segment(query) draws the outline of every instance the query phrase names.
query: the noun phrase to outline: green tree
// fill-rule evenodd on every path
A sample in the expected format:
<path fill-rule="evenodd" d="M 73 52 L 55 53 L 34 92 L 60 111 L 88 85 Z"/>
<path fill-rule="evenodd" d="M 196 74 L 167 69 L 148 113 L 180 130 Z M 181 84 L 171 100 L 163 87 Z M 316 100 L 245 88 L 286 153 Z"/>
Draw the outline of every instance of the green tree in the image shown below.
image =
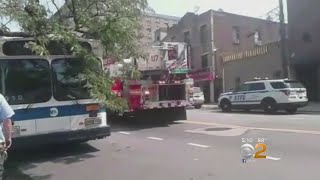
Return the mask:
<path fill-rule="evenodd" d="M 50 0 L 50 6 L 36 0 L 0 0 L 0 17 L 15 22 L 22 28 L 22 32 L 11 32 L 4 23 L 0 27 L 0 36 L 19 37 L 32 37 L 36 38 L 36 43 L 28 43 L 29 47 L 35 52 L 40 55 L 46 55 L 50 54 L 47 48 L 50 40 L 58 41 L 71 46 L 72 53 L 84 60 L 85 68 L 83 72 L 79 77 L 86 81 L 87 88 L 89 86 L 91 96 L 99 100 L 110 109 L 121 111 L 128 107 L 125 100 L 118 98 L 111 92 L 112 80 L 103 70 L 97 71 L 95 67 L 96 57 L 81 46 L 78 40 L 80 38 L 89 38 L 98 40 L 102 45 L 106 57 L 112 57 L 115 59 L 121 59 L 129 57 L 133 57 L 137 58 L 143 56 L 140 50 L 138 41 L 140 36 L 139 32 L 140 24 L 140 19 L 143 12 L 152 10 L 148 5 L 147 0 Z M 126 69 L 123 75 L 127 78 L 133 75 L 138 75 L 130 65 L 131 69 Z M 64 5 L 60 8 L 58 4 L 63 1 Z"/>

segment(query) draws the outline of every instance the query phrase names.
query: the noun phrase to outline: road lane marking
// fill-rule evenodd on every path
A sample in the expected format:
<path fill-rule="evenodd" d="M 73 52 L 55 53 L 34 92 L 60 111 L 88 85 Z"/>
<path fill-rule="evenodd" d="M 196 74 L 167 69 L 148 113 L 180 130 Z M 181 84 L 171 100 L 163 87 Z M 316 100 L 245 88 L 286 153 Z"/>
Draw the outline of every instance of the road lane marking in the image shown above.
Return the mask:
<path fill-rule="evenodd" d="M 159 140 L 159 141 L 164 140 L 162 138 L 152 137 L 148 137 L 148 139 Z"/>
<path fill-rule="evenodd" d="M 200 144 L 192 143 L 188 143 L 188 145 L 199 147 L 205 148 L 209 148 L 210 146 Z"/>
<path fill-rule="evenodd" d="M 117 133 L 123 134 L 125 134 L 128 135 L 132 133 L 121 131 Z"/>
<path fill-rule="evenodd" d="M 320 131 L 305 130 L 293 129 L 287 129 L 269 128 L 262 128 L 256 127 L 242 126 L 234 125 L 224 124 L 212 123 L 204 122 L 190 121 L 186 120 L 188 121 L 176 121 L 176 122 L 188 124 L 196 124 L 201 125 L 218 126 L 222 127 L 237 128 L 241 128 L 251 130 L 255 130 L 270 131 L 283 132 L 294 133 L 307 134 L 320 135 Z"/>
<path fill-rule="evenodd" d="M 294 117 L 290 117 L 287 119 L 294 120 L 302 120 L 306 118 L 304 118 Z"/>
<path fill-rule="evenodd" d="M 266 156 L 266 159 L 273 160 L 277 161 L 281 159 L 281 158 L 272 157 L 270 156 Z"/>

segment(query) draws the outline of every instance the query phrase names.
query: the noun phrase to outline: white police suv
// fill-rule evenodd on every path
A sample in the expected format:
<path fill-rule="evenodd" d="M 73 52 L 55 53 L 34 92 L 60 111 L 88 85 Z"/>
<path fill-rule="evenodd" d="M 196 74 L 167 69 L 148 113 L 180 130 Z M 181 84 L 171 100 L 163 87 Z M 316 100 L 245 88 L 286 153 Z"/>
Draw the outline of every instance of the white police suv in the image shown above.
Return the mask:
<path fill-rule="evenodd" d="M 262 109 L 268 113 L 273 113 L 279 110 L 284 110 L 290 113 L 296 113 L 298 108 L 306 106 L 308 103 L 307 92 L 305 87 L 298 81 L 286 79 L 269 80 L 267 79 L 256 79 L 253 81 L 246 82 L 231 92 L 224 93 L 220 94 L 218 106 L 223 110 L 221 111 L 228 112 L 234 109 L 241 109 L 249 111 L 251 109 Z"/>

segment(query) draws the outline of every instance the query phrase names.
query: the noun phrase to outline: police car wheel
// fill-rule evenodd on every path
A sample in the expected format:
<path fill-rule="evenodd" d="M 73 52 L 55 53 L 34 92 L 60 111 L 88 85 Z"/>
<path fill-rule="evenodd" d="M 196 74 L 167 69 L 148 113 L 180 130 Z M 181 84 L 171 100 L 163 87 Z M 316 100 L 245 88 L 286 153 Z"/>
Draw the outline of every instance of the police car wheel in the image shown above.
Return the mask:
<path fill-rule="evenodd" d="M 231 105 L 231 103 L 229 101 L 225 100 L 224 99 L 221 103 L 221 108 L 223 112 L 230 112 L 232 110 Z"/>
<path fill-rule="evenodd" d="M 273 113 L 277 111 L 276 103 L 275 100 L 271 99 L 265 99 L 267 100 L 263 100 L 262 105 L 264 111 L 268 113 Z"/>

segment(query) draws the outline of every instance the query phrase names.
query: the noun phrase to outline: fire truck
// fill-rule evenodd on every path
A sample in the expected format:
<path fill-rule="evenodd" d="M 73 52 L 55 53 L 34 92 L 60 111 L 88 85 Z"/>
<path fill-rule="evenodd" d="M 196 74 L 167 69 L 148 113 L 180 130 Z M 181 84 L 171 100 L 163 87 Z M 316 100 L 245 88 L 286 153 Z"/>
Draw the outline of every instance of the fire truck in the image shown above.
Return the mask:
<path fill-rule="evenodd" d="M 129 66 L 134 67 L 142 73 L 139 79 L 133 79 L 125 83 L 120 79 L 116 77 L 112 91 L 122 97 L 127 99 L 129 104 L 129 110 L 124 113 L 122 117 L 140 119 L 159 119 L 171 121 L 180 120 L 186 120 L 186 107 L 193 105 L 192 88 L 194 83 L 193 79 L 188 77 L 188 73 L 190 69 L 190 50 L 188 44 L 177 42 L 164 42 L 155 46 L 150 46 L 145 48 L 146 53 L 146 57 L 137 59 L 127 59 L 122 62 L 129 64 Z M 122 63 L 115 63 L 108 65 L 107 70 L 115 77 L 120 68 L 125 64 Z"/>

